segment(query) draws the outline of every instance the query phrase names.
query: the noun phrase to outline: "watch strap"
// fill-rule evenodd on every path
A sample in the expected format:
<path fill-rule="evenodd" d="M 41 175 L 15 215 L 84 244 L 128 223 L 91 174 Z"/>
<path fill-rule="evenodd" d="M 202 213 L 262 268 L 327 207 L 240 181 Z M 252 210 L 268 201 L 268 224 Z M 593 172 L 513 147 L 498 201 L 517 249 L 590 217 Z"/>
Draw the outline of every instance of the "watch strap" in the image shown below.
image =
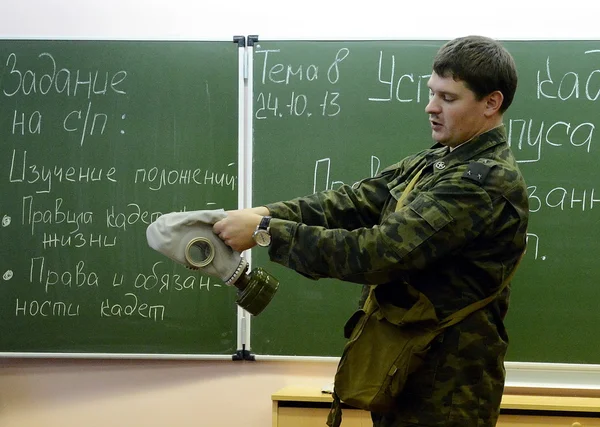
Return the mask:
<path fill-rule="evenodd" d="M 271 216 L 263 216 L 257 228 L 258 229 L 268 230 L 270 225 L 270 222 L 272 218 Z"/>

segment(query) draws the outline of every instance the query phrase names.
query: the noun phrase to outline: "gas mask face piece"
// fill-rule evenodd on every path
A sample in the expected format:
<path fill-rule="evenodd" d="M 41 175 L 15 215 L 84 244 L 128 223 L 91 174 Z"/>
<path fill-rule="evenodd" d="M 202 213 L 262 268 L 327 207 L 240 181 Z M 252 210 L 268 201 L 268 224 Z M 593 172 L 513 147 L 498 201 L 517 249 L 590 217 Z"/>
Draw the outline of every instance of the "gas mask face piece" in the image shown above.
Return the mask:
<path fill-rule="evenodd" d="M 212 225 L 228 215 L 223 209 L 218 210 L 205 210 L 186 212 L 175 212 L 162 215 L 149 225 L 146 231 L 147 240 L 150 247 L 180 264 L 203 273 L 220 279 L 228 285 L 236 286 L 239 291 L 236 303 L 253 315 L 257 315 L 268 305 L 278 288 L 279 282 L 272 276 L 261 268 L 254 269 L 250 274 L 246 274 L 249 265 L 239 252 L 234 251 L 212 232 Z"/>

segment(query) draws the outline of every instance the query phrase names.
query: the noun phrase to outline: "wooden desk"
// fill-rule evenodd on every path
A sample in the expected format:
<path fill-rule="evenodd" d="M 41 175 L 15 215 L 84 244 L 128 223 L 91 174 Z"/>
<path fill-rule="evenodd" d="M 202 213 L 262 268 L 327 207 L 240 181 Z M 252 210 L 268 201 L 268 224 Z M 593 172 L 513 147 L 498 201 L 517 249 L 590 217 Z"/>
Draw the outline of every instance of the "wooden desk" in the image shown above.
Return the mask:
<path fill-rule="evenodd" d="M 502 397 L 501 412 L 497 427 L 600 427 L 600 397 L 541 396 L 508 394 Z M 272 395 L 273 407 L 273 427 L 324 427 L 332 400 L 331 394 L 322 393 L 319 389 L 306 387 L 285 387 Z M 369 412 L 355 409 L 344 409 L 342 427 L 373 427 Z"/>

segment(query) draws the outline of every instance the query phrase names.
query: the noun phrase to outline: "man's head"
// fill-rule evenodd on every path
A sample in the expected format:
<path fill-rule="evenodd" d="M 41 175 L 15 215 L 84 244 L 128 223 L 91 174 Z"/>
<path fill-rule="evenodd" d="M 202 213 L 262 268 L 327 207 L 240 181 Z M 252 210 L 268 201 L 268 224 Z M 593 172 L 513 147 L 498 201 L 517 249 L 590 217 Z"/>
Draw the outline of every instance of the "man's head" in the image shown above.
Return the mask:
<path fill-rule="evenodd" d="M 511 104 L 517 87 L 517 75 L 513 57 L 497 42 L 488 38 L 477 36 L 469 36 L 452 40 L 441 47 L 434 59 L 432 75 L 428 83 L 431 98 L 426 110 L 430 117 L 433 139 L 445 145 L 454 147 L 502 123 L 502 115 Z"/>

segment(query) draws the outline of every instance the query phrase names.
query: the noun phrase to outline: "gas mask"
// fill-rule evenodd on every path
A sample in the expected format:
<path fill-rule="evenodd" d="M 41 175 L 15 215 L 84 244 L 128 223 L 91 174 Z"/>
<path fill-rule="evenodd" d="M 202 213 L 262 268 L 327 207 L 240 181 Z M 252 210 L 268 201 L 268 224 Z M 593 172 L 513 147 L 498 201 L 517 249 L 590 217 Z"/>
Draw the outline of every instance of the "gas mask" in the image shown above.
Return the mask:
<path fill-rule="evenodd" d="M 147 239 L 149 246 L 176 262 L 189 268 L 220 279 L 226 284 L 235 286 L 238 290 L 237 304 L 252 314 L 257 316 L 268 305 L 278 288 L 279 282 L 272 276 L 261 268 L 257 268 L 247 275 L 248 263 L 238 252 L 234 251 L 212 232 L 212 225 L 227 216 L 223 209 L 185 212 L 175 212 L 162 215 L 149 225 L 146 232 Z"/>

